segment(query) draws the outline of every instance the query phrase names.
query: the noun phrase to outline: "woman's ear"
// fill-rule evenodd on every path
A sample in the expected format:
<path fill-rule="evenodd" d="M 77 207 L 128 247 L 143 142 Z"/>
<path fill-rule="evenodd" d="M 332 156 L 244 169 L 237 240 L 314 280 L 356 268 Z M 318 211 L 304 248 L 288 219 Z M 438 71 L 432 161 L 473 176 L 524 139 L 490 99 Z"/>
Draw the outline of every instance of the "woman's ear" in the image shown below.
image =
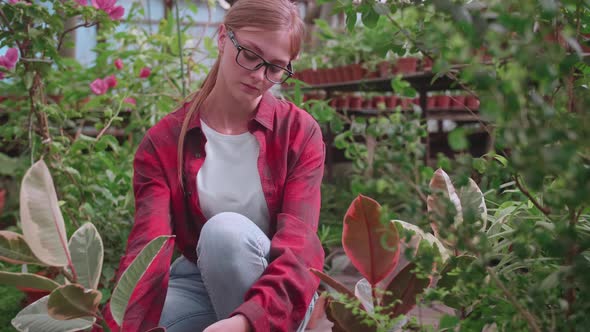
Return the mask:
<path fill-rule="evenodd" d="M 224 24 L 221 24 L 218 29 L 218 40 L 217 38 L 218 46 L 218 51 L 220 55 L 223 54 L 223 50 L 227 39 L 227 32 L 226 28 Z"/>

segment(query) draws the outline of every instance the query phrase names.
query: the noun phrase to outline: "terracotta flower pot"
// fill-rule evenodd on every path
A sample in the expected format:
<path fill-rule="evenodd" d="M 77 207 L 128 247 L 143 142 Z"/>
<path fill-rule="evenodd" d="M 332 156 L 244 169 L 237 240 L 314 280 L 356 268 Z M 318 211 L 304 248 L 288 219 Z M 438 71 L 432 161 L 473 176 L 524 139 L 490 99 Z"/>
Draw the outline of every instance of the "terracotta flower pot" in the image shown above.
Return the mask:
<path fill-rule="evenodd" d="M 480 105 L 480 102 L 478 98 L 473 96 L 467 96 L 466 99 L 466 106 L 471 110 L 478 110 Z"/>
<path fill-rule="evenodd" d="M 361 96 L 350 96 L 349 99 L 349 107 L 356 110 L 361 109 L 362 105 L 362 101 L 363 101 Z"/>
<path fill-rule="evenodd" d="M 372 98 L 362 98 L 362 104 L 361 108 L 364 109 L 369 109 L 373 108 Z"/>
<path fill-rule="evenodd" d="M 466 96 L 464 95 L 456 95 L 458 96 L 453 96 L 451 99 L 451 103 L 450 108 L 456 110 L 461 110 L 465 109 L 466 105 Z"/>
<path fill-rule="evenodd" d="M 372 98 L 371 107 L 375 108 L 376 109 L 382 109 L 386 108 L 386 105 L 385 96 L 379 95 L 381 96 L 375 96 Z"/>
<path fill-rule="evenodd" d="M 349 100 L 348 96 L 339 96 L 338 98 L 337 96 L 336 107 L 336 108 L 341 109 L 348 109 L 349 107 Z"/>
<path fill-rule="evenodd" d="M 352 64 L 348 66 L 348 68 L 352 74 L 351 79 L 353 81 L 361 80 L 364 76 L 366 71 L 367 70 L 360 65 L 362 64 Z"/>
<path fill-rule="evenodd" d="M 412 98 L 400 98 L 399 106 L 400 104 L 402 109 L 402 110 L 406 110 L 411 109 Z"/>
<path fill-rule="evenodd" d="M 436 106 L 436 100 L 435 96 L 429 96 L 427 99 L 427 109 L 434 109 Z"/>
<path fill-rule="evenodd" d="M 437 109 L 441 109 L 445 110 L 450 108 L 450 97 L 446 95 L 438 95 L 434 97 L 436 98 L 436 102 L 435 104 Z"/>
<path fill-rule="evenodd" d="M 388 61 L 383 61 L 378 64 L 378 68 L 379 76 L 384 78 L 386 77 L 390 77 L 392 73 L 392 64 Z"/>
<path fill-rule="evenodd" d="M 412 57 L 405 57 L 403 58 L 399 58 L 396 63 L 394 69 L 394 73 L 406 74 L 415 73 L 417 70 L 418 58 Z"/>
<path fill-rule="evenodd" d="M 386 108 L 391 110 L 396 108 L 399 102 L 399 98 L 396 96 L 388 96 L 385 98 Z"/>
<path fill-rule="evenodd" d="M 422 71 L 427 72 L 431 72 L 433 68 L 433 61 L 431 58 L 425 57 L 423 57 L 421 63 Z"/>

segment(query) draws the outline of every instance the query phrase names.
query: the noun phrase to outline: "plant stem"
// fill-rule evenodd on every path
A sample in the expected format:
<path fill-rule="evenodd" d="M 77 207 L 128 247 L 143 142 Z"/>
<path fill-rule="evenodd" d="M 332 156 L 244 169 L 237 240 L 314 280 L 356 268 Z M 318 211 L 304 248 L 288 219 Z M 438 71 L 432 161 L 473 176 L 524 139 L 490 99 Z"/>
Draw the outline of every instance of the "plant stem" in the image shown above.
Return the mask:
<path fill-rule="evenodd" d="M 551 210 L 549 207 L 545 207 L 540 204 L 532 195 L 521 183 L 519 180 L 518 174 L 512 177 L 515 181 L 515 183 L 519 189 L 524 195 L 528 197 L 531 202 L 542 212 L 547 216 L 549 216 L 551 212 Z"/>
<path fill-rule="evenodd" d="M 573 307 L 576 300 L 575 284 L 573 275 L 570 275 L 566 278 L 568 287 L 566 291 L 565 297 L 568 304 L 568 309 L 566 313 L 566 317 L 570 317 L 573 312 Z M 566 261 L 566 265 L 573 265 L 574 258 L 578 253 L 578 246 L 574 238 L 571 242 L 572 243 L 567 253 Z M 570 211 L 570 220 L 569 224 L 572 232 L 575 234 L 575 228 L 581 212 L 584 209 L 582 208 L 576 213 L 575 209 L 571 208 Z"/>
<path fill-rule="evenodd" d="M 486 267 L 487 271 L 492 279 L 503 292 L 511 303 L 514 305 L 517 310 L 525 319 L 528 323 L 532 331 L 537 332 L 541 331 L 538 325 L 534 316 L 520 304 L 516 298 L 506 287 L 497 276 L 492 268 Z"/>
<path fill-rule="evenodd" d="M 178 43 L 178 50 L 180 62 L 180 69 L 181 77 L 180 77 L 182 85 L 182 95 L 184 99 L 186 96 L 186 86 L 184 76 L 184 62 L 183 58 L 182 37 L 180 27 L 180 19 L 178 6 L 178 2 L 176 1 L 174 2 L 176 19 L 176 24 Z"/>
<path fill-rule="evenodd" d="M 66 30 L 60 35 L 58 44 L 57 49 L 58 53 L 59 52 L 61 48 L 65 37 L 68 33 L 81 27 L 90 27 L 94 26 L 98 24 L 98 22 L 91 22 L 93 23 L 88 22 L 84 22 L 84 23 L 79 24 Z"/>

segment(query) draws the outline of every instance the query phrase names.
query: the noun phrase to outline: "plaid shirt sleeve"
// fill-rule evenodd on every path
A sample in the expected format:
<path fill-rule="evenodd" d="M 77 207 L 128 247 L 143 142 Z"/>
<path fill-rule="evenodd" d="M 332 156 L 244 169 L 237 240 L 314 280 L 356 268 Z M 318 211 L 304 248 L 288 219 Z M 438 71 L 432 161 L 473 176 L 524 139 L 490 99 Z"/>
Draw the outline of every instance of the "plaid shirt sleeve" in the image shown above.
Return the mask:
<path fill-rule="evenodd" d="M 300 147 L 298 159 L 289 170 L 283 193 L 282 205 L 277 217 L 277 229 L 271 241 L 270 262 L 264 273 L 245 295 L 245 302 L 231 314 L 243 314 L 249 321 L 254 331 L 264 332 L 273 331 L 295 331 L 302 321 L 313 296 L 319 284 L 319 280 L 309 271 L 310 266 L 319 269 L 323 269 L 324 253 L 317 234 L 320 205 L 320 188 L 324 169 L 325 147 L 319 125 L 309 117 L 306 135 L 297 136 L 296 141 L 290 143 L 295 147 Z"/>
<path fill-rule="evenodd" d="M 163 168 L 148 132 L 141 143 L 135 155 L 133 185 L 135 197 L 135 221 L 128 239 L 126 254 L 122 257 L 117 275 L 117 280 L 134 259 L 149 242 L 158 236 L 172 234 L 170 211 L 170 191 L 163 172 Z M 166 289 L 168 281 L 168 271 L 173 251 L 173 240 L 168 242 L 154 260 L 136 287 L 130 299 L 125 315 L 122 328 L 123 331 L 144 331 L 157 325 L 165 299 Z M 110 313 L 110 306 L 106 306 L 104 314 L 105 319 L 111 330 L 116 331 L 120 330 Z"/>

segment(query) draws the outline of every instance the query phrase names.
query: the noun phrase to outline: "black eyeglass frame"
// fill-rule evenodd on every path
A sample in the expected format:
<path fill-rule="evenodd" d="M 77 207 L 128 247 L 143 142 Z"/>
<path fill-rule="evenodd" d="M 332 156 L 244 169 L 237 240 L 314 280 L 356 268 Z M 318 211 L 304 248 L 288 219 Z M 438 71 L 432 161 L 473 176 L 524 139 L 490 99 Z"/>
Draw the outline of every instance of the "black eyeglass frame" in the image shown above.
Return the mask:
<path fill-rule="evenodd" d="M 237 40 L 233 31 L 228 29 L 227 32 L 229 38 L 232 42 L 238 51 L 236 55 L 235 62 L 243 68 L 251 71 L 255 71 L 261 68 L 261 66 L 265 66 L 264 73 L 265 78 L 269 81 L 275 84 L 281 84 L 285 82 L 294 75 L 292 68 L 291 62 L 287 63 L 287 67 L 283 67 L 269 62 L 265 60 L 262 56 L 246 47 L 240 45 Z M 244 50 L 250 52 L 257 56 L 261 61 L 260 63 L 256 65 L 253 69 L 248 68 L 239 63 L 238 58 L 240 54 Z M 274 81 L 268 77 L 267 72 L 269 66 L 275 67 L 280 69 L 286 71 L 288 76 L 283 80 L 278 82 Z"/>

